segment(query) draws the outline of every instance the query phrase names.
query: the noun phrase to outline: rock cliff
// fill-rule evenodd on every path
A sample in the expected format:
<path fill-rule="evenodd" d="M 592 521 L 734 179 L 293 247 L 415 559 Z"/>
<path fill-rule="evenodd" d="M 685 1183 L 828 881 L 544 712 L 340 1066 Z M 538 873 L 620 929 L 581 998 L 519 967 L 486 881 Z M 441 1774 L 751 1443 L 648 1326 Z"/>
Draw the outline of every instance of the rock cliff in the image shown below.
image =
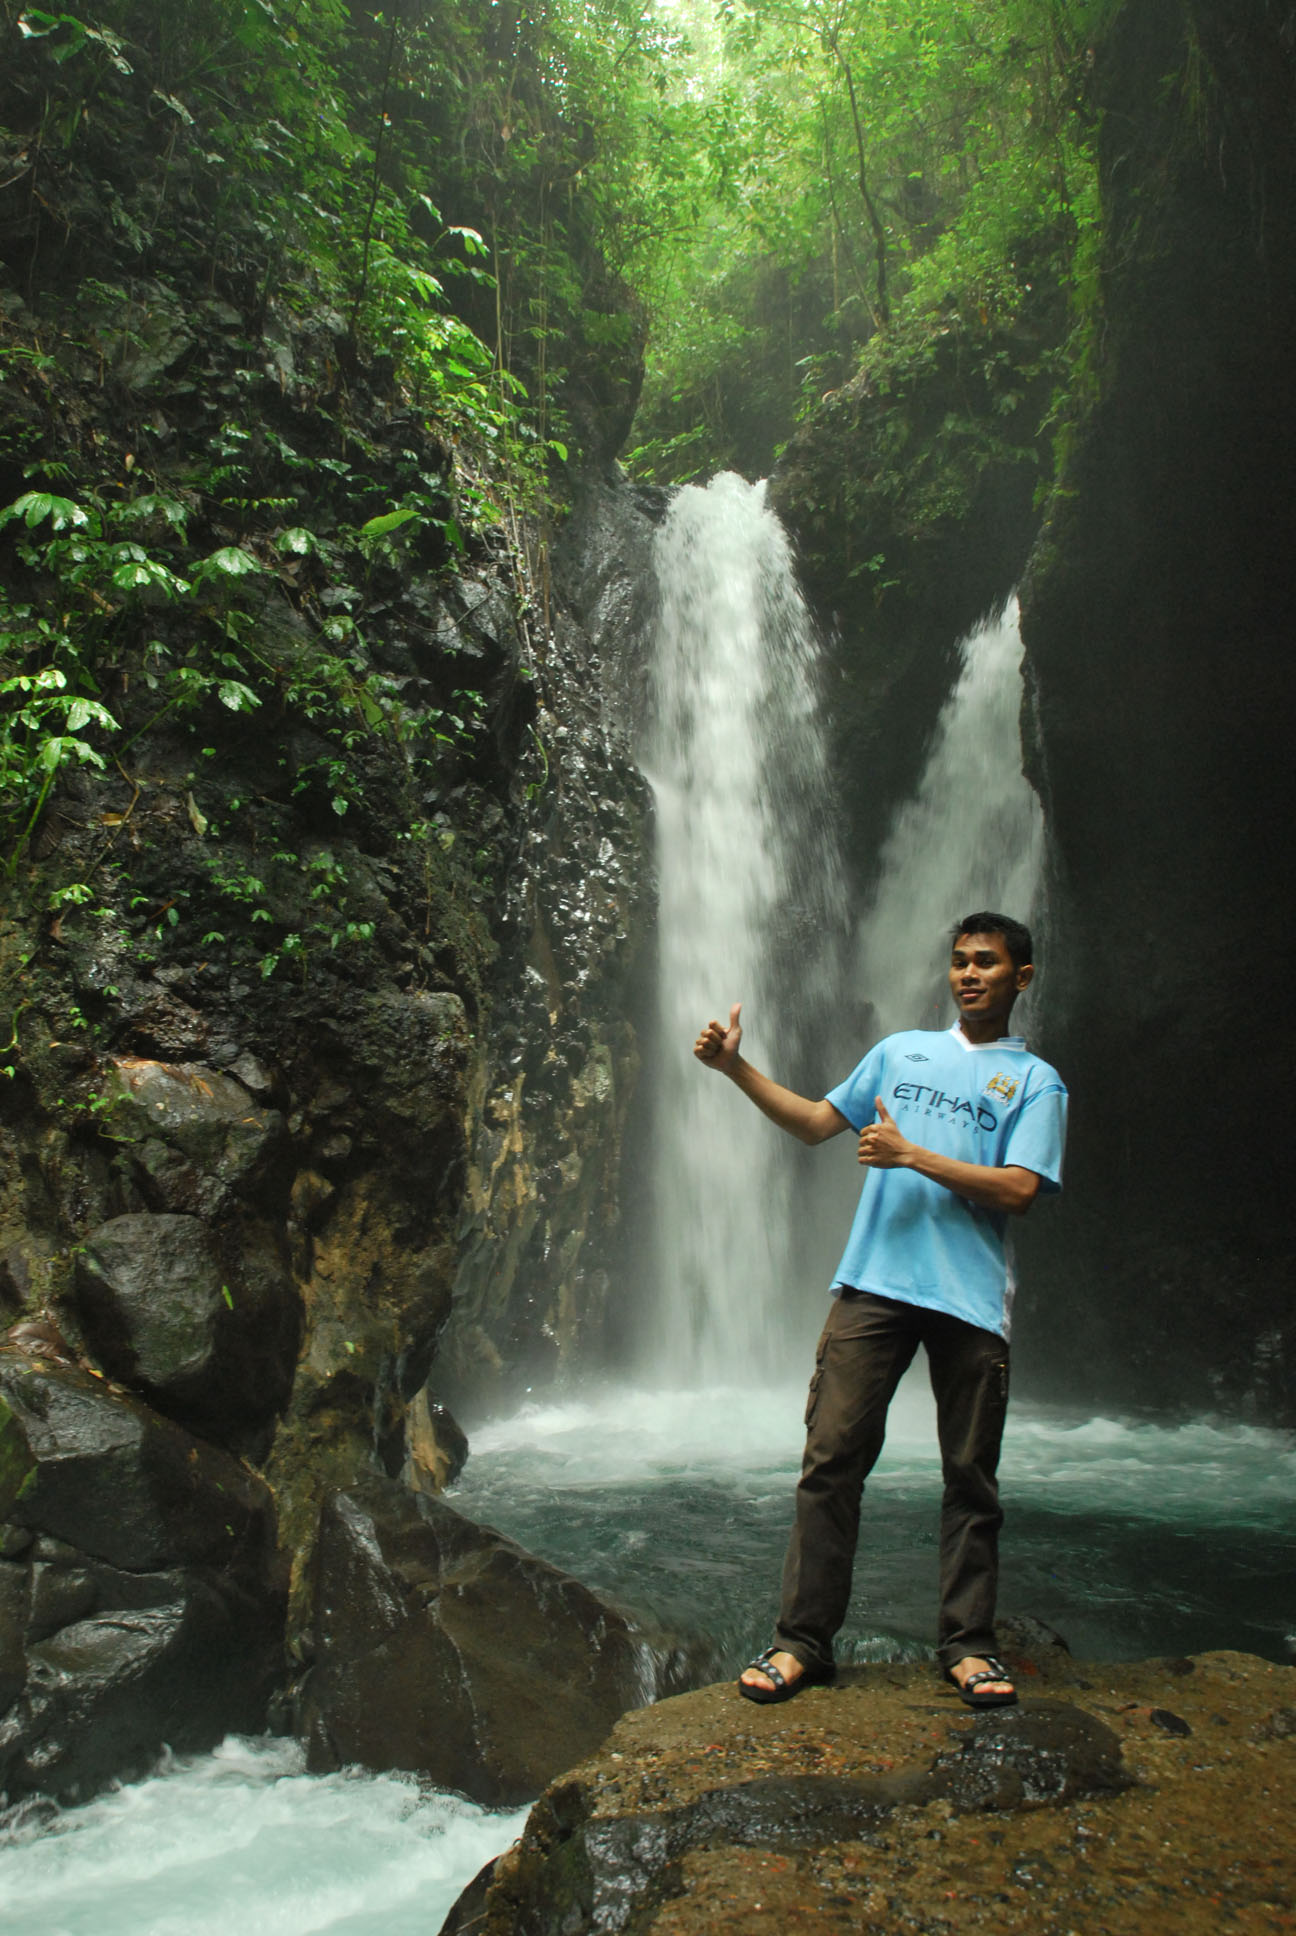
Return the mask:
<path fill-rule="evenodd" d="M 1051 1231 L 1024 1231 L 1024 1321 L 1032 1371 L 1055 1389 L 1118 1402 L 1238 1407 L 1281 1422 L 1296 1419 L 1296 1339 L 1291 1308 L 1292 1240 L 1269 1149 L 1294 1073 L 1286 968 L 1293 946 L 1292 902 L 1272 871 L 1292 841 L 1296 799 L 1288 737 L 1296 670 L 1290 646 L 1296 575 L 1290 524 L 1296 469 L 1296 15 L 1289 6 L 1209 0 L 1125 6 L 1099 47 L 1093 78 L 1106 228 L 1095 389 L 1042 534 L 1024 601 L 1032 772 L 1048 813 L 1052 861 L 1048 900 L 1048 1047 L 1077 1098 L 1067 1192 Z"/>
<path fill-rule="evenodd" d="M 263 1656 L 214 1680 L 237 1700 L 195 1699 L 192 1722 L 166 1720 L 227 1615 L 216 1602 L 187 1654 L 191 1601 L 186 1494 L 163 1484 L 149 1553 L 121 1552 L 16 1501 L 61 1453 L 34 1450 L 33 1363 L 110 1447 L 133 1433 L 148 1471 L 159 1446 L 256 1493 L 264 1538 L 248 1568 L 257 1648 L 286 1641 L 298 1672 L 313 1646 L 312 1553 L 324 1500 L 375 1475 L 434 1492 L 464 1455 L 446 1400 L 488 1405 L 601 1350 L 622 1138 L 638 1056 L 624 997 L 646 933 L 645 798 L 589 632 L 545 579 L 544 490 L 501 474 L 413 403 L 389 355 L 364 350 L 311 259 L 309 301 L 249 276 L 257 213 L 232 204 L 188 109 L 161 164 L 145 8 L 128 58 L 100 34 L 63 44 L 23 35 L 0 80 L 7 197 L 0 208 L 0 514 L 0 579 L 7 697 L 63 692 L 48 613 L 62 614 L 85 695 L 5 739 L 7 768 L 33 787 L 23 816 L 5 799 L 0 979 L 0 1317 L 26 1397 L 3 1415 L 18 1477 L 2 1499 L 4 1787 L 30 1786 L 41 1759 L 43 1649 L 106 1646 L 126 1607 L 157 1628 L 138 1656 L 170 1663 L 118 1760 L 85 1692 L 67 1697 L 59 1792 L 112 1776 L 167 1741 L 195 1746 L 260 1718 L 269 1681 Z M 638 381 L 637 347 L 575 356 L 571 412 L 595 455 L 619 436 Z M 73 44 L 106 63 L 94 110 L 38 140 L 51 101 L 80 99 Z M 28 771 L 58 717 L 84 751 Z M 588 315 L 619 300 L 605 269 Z M 111 1479 L 95 1493 L 111 1523 Z"/>

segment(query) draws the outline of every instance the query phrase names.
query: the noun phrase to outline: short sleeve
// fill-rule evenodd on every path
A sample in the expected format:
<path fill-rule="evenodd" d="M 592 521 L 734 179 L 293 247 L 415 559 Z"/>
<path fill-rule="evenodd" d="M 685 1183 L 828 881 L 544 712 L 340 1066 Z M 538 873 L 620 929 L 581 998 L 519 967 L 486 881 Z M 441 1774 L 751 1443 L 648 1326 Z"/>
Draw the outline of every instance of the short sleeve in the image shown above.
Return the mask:
<path fill-rule="evenodd" d="M 826 1099 L 857 1132 L 875 1120 L 876 1113 L 876 1097 L 882 1087 L 885 1070 L 884 1044 L 880 1043 L 873 1047 L 848 1078 L 828 1093 Z"/>
<path fill-rule="evenodd" d="M 1039 1176 L 1044 1187 L 1052 1192 L 1061 1188 L 1066 1132 L 1068 1099 L 1066 1090 L 1055 1081 L 1034 1095 L 1028 1095 L 1014 1119 L 1000 1160 L 1004 1166 L 1020 1166 Z"/>

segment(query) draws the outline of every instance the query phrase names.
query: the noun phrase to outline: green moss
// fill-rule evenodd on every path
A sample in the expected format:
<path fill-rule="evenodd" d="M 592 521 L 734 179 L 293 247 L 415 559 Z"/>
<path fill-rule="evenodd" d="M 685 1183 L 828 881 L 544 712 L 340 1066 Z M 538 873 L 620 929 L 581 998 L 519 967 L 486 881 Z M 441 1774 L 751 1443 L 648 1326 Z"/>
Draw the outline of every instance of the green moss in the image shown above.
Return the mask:
<path fill-rule="evenodd" d="M 16 1419 L 4 1400 L 0 1397 L 0 1519 L 5 1518 L 20 1495 L 35 1464 L 25 1437 Z"/>

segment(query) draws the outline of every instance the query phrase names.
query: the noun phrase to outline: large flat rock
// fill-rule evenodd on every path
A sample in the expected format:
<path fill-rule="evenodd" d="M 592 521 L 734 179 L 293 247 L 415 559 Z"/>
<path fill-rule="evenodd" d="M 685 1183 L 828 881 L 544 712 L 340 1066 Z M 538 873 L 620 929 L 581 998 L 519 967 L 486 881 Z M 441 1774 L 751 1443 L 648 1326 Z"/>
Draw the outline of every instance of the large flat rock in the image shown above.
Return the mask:
<path fill-rule="evenodd" d="M 603 1936 L 758 1936 L 859 1931 L 987 1931 L 1120 1936 L 1290 1929 L 1296 1896 L 1290 1827 L 1296 1796 L 1296 1670 L 1235 1653 L 1113 1665 L 1079 1662 L 1055 1649 L 1015 1662 L 1024 1699 L 1017 1709 L 972 1715 L 927 1667 L 877 1666 L 847 1670 L 834 1688 L 813 1688 L 784 1706 L 756 1708 L 723 1684 L 624 1716 L 599 1754 L 554 1783 L 535 1806 L 522 1841 L 475 1881 L 444 1925 L 443 1936 Z"/>

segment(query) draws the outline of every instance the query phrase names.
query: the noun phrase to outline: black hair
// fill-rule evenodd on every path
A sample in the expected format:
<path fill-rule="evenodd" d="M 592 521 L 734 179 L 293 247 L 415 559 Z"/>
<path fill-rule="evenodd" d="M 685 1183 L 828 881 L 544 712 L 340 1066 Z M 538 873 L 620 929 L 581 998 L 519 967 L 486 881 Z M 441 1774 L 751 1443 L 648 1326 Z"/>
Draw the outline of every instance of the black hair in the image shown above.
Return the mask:
<path fill-rule="evenodd" d="M 961 935 L 982 933 L 1002 936 L 1014 967 L 1020 968 L 1033 963 L 1033 946 L 1030 931 L 1025 925 L 1011 917 L 991 911 L 981 910 L 970 914 L 957 923 L 951 931 L 951 941 L 956 942 Z"/>

